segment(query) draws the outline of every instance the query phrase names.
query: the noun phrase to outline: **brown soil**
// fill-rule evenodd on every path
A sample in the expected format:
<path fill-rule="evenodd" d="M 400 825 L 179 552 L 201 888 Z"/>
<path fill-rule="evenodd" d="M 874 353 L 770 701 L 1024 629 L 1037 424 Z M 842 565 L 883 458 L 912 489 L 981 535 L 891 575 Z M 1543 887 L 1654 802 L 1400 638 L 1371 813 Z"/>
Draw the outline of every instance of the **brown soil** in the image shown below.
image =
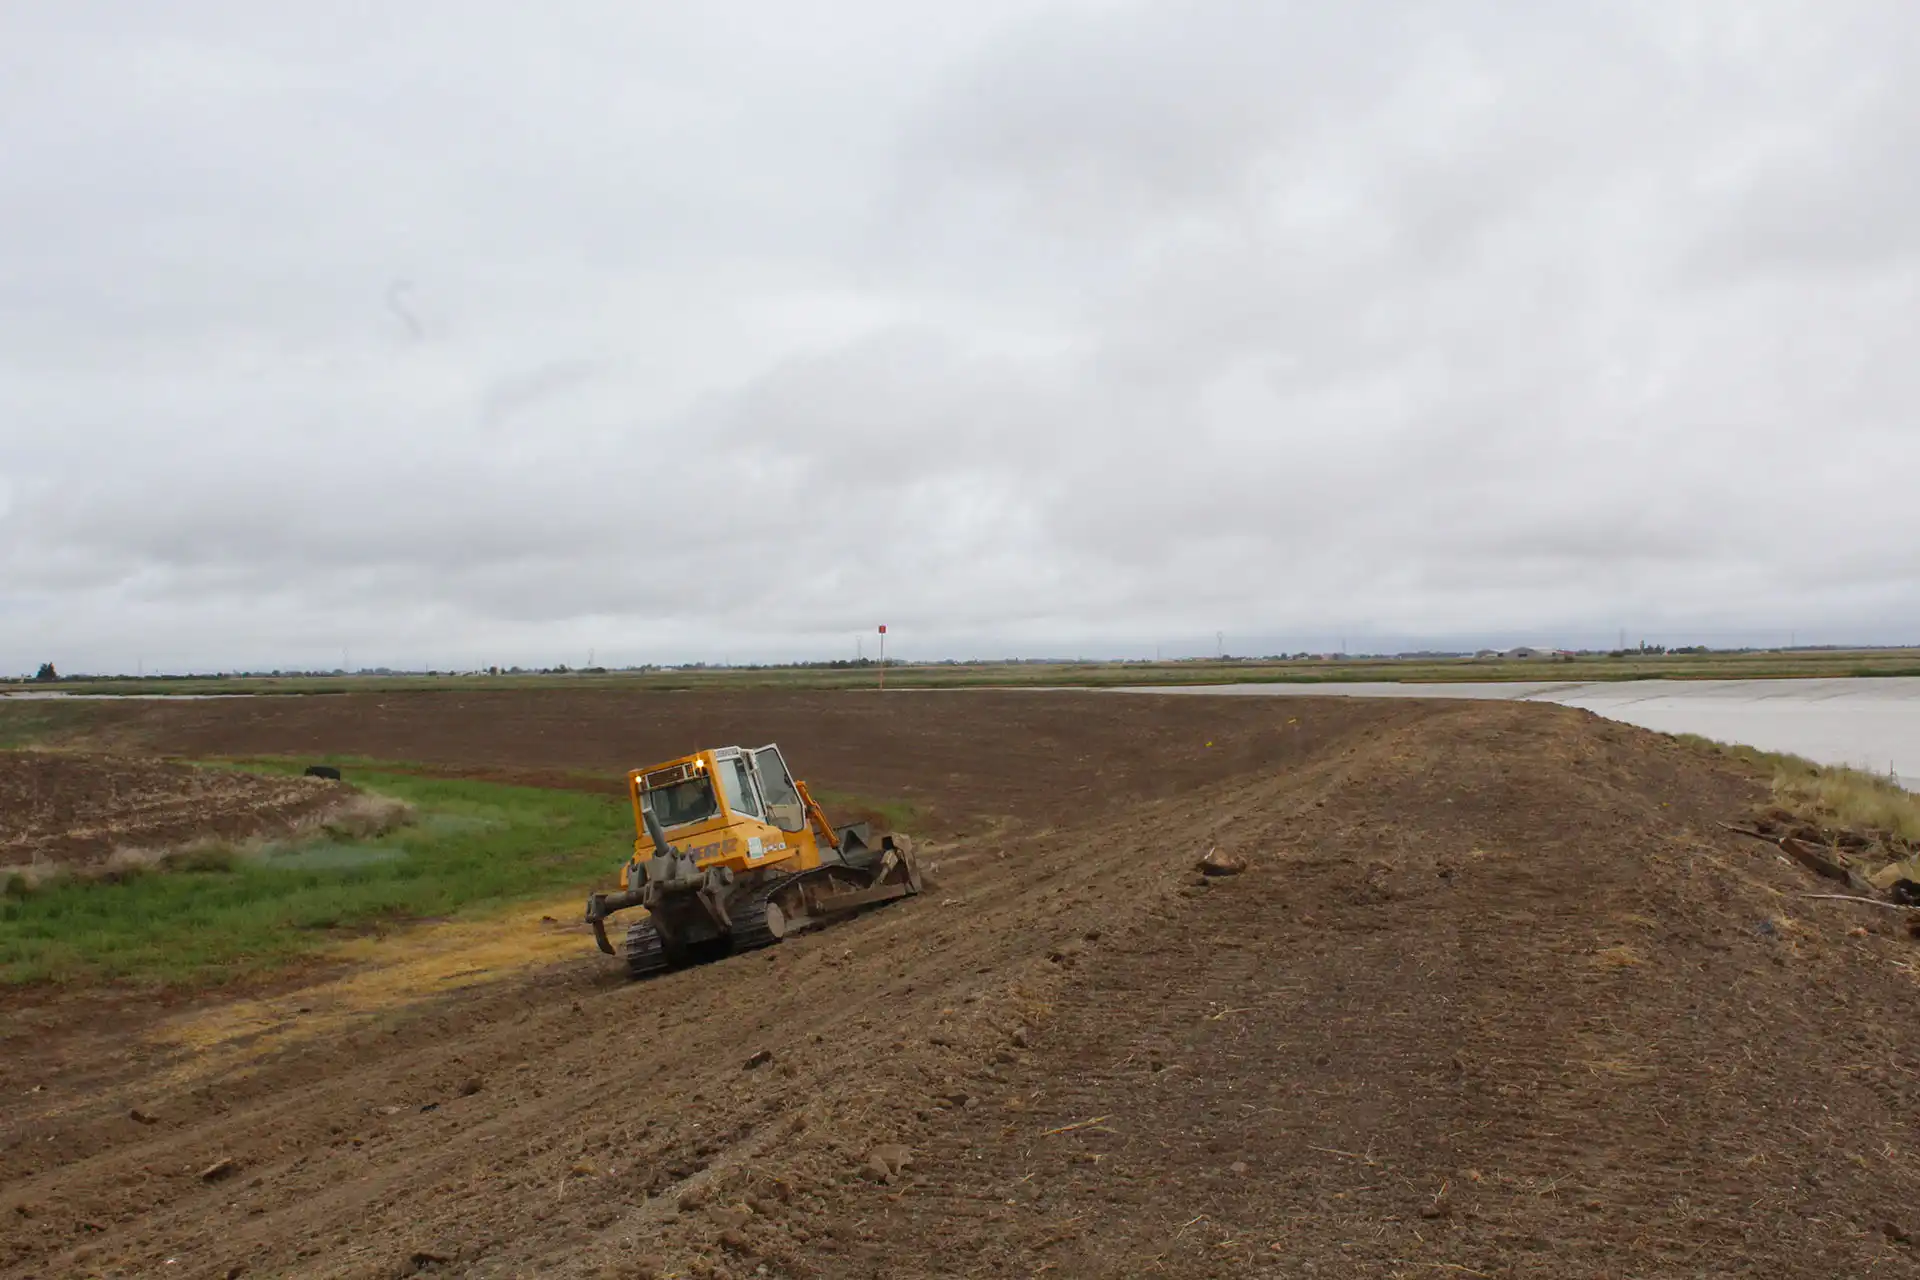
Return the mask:
<path fill-rule="evenodd" d="M 120 849 L 163 850 L 198 838 L 236 839 L 284 831 L 344 798 L 343 787 L 320 779 L 272 777 L 199 769 L 158 760 L 58 752 L 0 752 L 0 868 L 41 865 L 76 866 L 100 863 Z"/>
<path fill-rule="evenodd" d="M 1069 693 L 699 694 L 556 691 L 552 693 L 405 693 L 115 704 L 97 702 L 83 740 L 98 747 L 180 755 L 341 755 L 451 767 L 464 775 L 498 780 L 617 789 L 627 769 L 706 745 L 778 743 L 811 789 L 912 802 L 936 823 L 1013 815 L 1043 822 L 1078 823 L 1133 802 L 1303 757 L 1328 737 L 1400 719 L 1390 705 L 1352 703 L 1323 707 L 1302 699 L 1277 718 L 1272 707 L 1211 700 L 1201 715 L 1171 699 Z"/>
<path fill-rule="evenodd" d="M 1764 845 L 1719 830 L 1765 803 L 1762 787 L 1668 740 L 1562 708 L 1530 705 L 1036 695 L 435 698 L 112 709 L 96 730 L 173 751 L 345 751 L 481 769 L 611 769 L 713 740 L 780 741 L 814 784 L 881 799 L 910 796 L 941 817 L 933 891 L 828 931 L 635 986 L 593 951 L 436 1001 L 389 1009 L 334 1036 L 217 1069 L 148 1037 L 139 1009 L 82 994 L 19 1012 L 36 1033 L 7 1038 L 0 1079 L 0 1275 L 630 1276 L 1827 1276 L 1920 1274 L 1920 1150 L 1916 950 L 1895 912 L 1798 896 L 1822 889 Z M 1250 860 L 1245 874 L 1203 878 L 1193 864 L 1212 847 Z"/>

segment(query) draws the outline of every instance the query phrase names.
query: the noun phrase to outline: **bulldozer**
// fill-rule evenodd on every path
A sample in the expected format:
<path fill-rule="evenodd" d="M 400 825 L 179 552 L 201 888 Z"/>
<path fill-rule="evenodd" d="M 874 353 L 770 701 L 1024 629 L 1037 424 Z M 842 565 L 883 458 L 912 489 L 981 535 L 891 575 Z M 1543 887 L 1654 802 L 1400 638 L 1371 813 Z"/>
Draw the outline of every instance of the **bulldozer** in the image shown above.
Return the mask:
<path fill-rule="evenodd" d="M 757 950 L 857 911 L 921 892 L 923 883 L 908 837 L 883 834 L 876 840 L 866 822 L 834 828 L 802 782 L 794 778 L 776 744 L 758 748 L 715 747 L 627 773 L 637 835 L 631 859 L 621 868 L 618 892 L 590 894 L 585 916 L 601 952 L 624 957 L 629 977 L 645 978 L 719 954 Z M 630 926 L 618 951 L 608 936 L 607 922 L 614 913 L 644 907 L 647 918 Z"/>

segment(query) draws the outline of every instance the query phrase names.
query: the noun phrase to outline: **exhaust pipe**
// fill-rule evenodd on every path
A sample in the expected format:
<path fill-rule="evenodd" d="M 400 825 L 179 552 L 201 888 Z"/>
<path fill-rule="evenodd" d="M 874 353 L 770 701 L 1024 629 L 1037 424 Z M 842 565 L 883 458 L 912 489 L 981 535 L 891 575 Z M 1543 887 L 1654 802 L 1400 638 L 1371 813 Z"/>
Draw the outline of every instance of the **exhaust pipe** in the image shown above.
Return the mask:
<path fill-rule="evenodd" d="M 643 819 L 647 831 L 654 844 L 656 858 L 671 856 L 672 848 L 668 842 L 662 827 L 650 804 L 642 806 Z"/>

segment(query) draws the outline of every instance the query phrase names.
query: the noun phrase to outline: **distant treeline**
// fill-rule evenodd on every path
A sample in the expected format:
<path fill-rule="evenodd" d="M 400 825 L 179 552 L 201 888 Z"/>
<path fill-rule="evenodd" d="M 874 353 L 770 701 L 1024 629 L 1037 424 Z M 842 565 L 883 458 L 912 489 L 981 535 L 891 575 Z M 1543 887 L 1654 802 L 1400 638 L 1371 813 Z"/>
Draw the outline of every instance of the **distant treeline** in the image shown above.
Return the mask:
<path fill-rule="evenodd" d="M 1718 647 L 1703 645 L 1643 645 L 1610 649 L 1422 650 L 1387 653 L 1317 653 L 1305 651 L 1259 655 L 1224 654 L 1159 658 L 1013 657 L 922 660 L 898 658 L 867 658 L 777 662 L 697 662 L 573 667 L 564 663 L 547 666 L 494 665 L 480 668 L 415 669 L 386 667 L 209 671 L 186 673 L 143 672 L 138 674 L 60 673 L 53 662 L 43 662 L 33 676 L 21 676 L 15 684 L 157 684 L 235 680 L 340 680 L 388 677 L 465 679 L 504 677 L 645 675 L 678 672 L 842 672 L 904 668 L 924 670 L 1058 667 L 1143 669 L 1242 666 L 1262 664 L 1467 664 L 1477 668 L 1489 662 L 1607 660 L 1670 657 L 1749 657 L 1771 655 L 1829 655 L 1902 653 L 1914 647 L 1901 645 L 1821 645 Z"/>

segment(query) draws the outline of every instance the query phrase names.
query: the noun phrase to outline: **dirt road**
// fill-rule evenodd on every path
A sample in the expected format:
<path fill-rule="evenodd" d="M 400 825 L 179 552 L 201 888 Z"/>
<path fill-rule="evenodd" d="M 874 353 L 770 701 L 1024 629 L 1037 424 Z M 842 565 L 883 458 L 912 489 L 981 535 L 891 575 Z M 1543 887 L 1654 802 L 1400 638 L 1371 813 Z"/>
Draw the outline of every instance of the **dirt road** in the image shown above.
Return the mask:
<path fill-rule="evenodd" d="M 1093 695 L 891 695 L 876 697 L 349 699 L 106 710 L 96 740 L 187 752 L 341 752 L 497 770 L 614 768 L 707 740 L 780 741 L 816 785 L 879 798 L 910 796 L 934 815 L 935 891 L 831 931 L 637 986 L 591 950 L 329 1021 L 324 1035 L 290 1036 L 329 993 L 300 985 L 253 995 L 261 1017 L 211 1039 L 222 1005 L 151 1008 L 107 995 L 17 1002 L 0 1055 L 0 1276 L 512 1276 L 1825 1276 L 1920 1274 L 1920 1153 L 1916 949 L 1894 912 L 1807 899 L 1805 873 L 1715 827 L 1762 801 L 1755 784 L 1658 737 L 1561 708 L 1513 705 L 1130 699 Z M 1202 884 L 1190 864 L 1212 845 L 1248 855 L 1249 873 Z"/>

